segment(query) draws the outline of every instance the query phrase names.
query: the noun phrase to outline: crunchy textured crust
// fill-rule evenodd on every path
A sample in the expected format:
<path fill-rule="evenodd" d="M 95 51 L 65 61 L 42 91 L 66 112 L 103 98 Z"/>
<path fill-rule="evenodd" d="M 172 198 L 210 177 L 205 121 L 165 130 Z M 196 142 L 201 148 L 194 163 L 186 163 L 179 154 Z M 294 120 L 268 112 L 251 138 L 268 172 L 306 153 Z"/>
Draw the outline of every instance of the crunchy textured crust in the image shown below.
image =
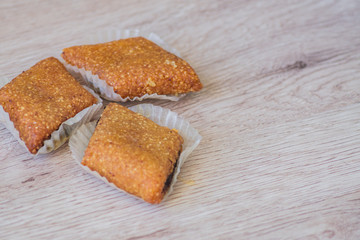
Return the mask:
<path fill-rule="evenodd" d="M 0 89 L 0 104 L 9 115 L 10 119 L 14 124 L 14 127 L 19 131 L 20 137 L 25 143 L 29 151 L 34 154 L 43 146 L 43 142 L 50 137 L 51 133 L 58 129 L 61 123 L 74 116 L 82 110 L 96 103 L 97 99 L 87 91 L 68 73 L 63 65 L 56 59 L 56 58 L 50 57 L 39 62 L 28 70 L 23 72 L 9 83 Z"/>
<path fill-rule="evenodd" d="M 129 97 L 140 97 L 146 94 L 173 95 L 194 91 L 198 91 L 203 87 L 195 72 L 187 62 L 180 58 L 166 51 L 154 43 L 142 37 L 136 37 L 99 44 L 93 45 L 76 46 L 64 49 L 62 55 L 65 61 L 70 64 L 79 68 L 83 68 L 88 71 L 91 71 L 94 75 L 98 75 L 100 79 L 105 80 L 107 84 L 113 87 L 115 92 L 124 98 Z"/>
<path fill-rule="evenodd" d="M 153 204 L 160 203 L 167 189 L 166 183 L 168 178 L 172 173 L 182 147 L 183 139 L 176 131 L 158 125 L 145 117 L 130 110 L 116 103 L 111 103 L 105 109 L 86 150 L 82 164 L 96 171 L 118 187 Z"/>

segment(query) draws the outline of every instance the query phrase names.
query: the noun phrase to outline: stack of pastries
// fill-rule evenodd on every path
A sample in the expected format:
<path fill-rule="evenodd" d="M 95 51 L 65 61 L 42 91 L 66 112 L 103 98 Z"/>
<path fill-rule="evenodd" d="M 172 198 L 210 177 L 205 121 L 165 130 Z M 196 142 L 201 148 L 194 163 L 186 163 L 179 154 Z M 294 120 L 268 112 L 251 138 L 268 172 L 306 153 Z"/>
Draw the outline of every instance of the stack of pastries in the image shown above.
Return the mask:
<path fill-rule="evenodd" d="M 109 103 L 98 121 L 96 128 L 91 138 L 81 163 L 92 170 L 97 172 L 119 188 L 150 203 L 160 203 L 168 189 L 181 152 L 184 139 L 176 130 L 161 126 L 141 115 L 132 111 L 117 103 Z M 202 85 L 196 73 L 187 62 L 143 37 L 130 38 L 92 45 L 73 46 L 63 50 L 62 57 L 66 63 L 74 67 L 88 71 L 106 83 L 117 94 L 123 98 L 133 99 L 147 94 L 170 95 L 177 95 L 201 90 Z M 51 57 L 39 62 L 28 70 L 22 73 L 0 89 L 0 104 L 3 110 L 9 117 L 20 137 L 30 153 L 36 154 L 53 133 L 65 122 L 98 102 L 97 98 L 80 84 L 67 70 L 58 59 Z"/>

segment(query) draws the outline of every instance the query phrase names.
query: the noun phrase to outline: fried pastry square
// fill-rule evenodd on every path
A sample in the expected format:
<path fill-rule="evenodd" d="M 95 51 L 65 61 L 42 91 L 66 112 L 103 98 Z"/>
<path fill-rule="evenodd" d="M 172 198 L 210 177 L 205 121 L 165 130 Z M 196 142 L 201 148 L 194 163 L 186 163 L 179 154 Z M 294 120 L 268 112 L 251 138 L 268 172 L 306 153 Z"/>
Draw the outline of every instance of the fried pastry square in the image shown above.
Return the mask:
<path fill-rule="evenodd" d="M 105 109 L 91 138 L 82 161 L 82 164 L 97 172 L 118 187 L 129 193 L 139 197 L 148 202 L 153 204 L 160 203 L 164 196 L 172 179 L 173 172 L 176 166 L 177 160 L 182 149 L 183 138 L 174 130 L 160 126 L 143 116 L 115 103 L 110 103 Z"/>
<path fill-rule="evenodd" d="M 146 94 L 171 95 L 175 95 L 200 90 L 202 85 L 196 73 L 187 62 L 173 54 L 165 50 L 151 41 L 141 37 L 136 37 L 99 44 L 69 47 L 63 50 L 62 57 L 70 65 L 85 69 L 95 75 L 98 75 L 100 79 L 105 81 L 109 86 L 113 87 L 115 93 L 119 94 L 123 98 L 130 97 L 131 99 L 135 97 L 140 97 Z"/>
<path fill-rule="evenodd" d="M 20 138 L 25 144 L 29 151 L 34 154 L 43 146 L 46 139 L 50 138 L 51 134 L 59 128 L 61 124 L 68 119 L 73 117 L 82 110 L 96 103 L 97 99 L 80 85 L 67 71 L 57 58 L 50 57 L 39 62 L 28 70 L 23 72 L 2 88 L 0 90 L 0 104 L 8 114 L 15 127 L 19 132 Z"/>

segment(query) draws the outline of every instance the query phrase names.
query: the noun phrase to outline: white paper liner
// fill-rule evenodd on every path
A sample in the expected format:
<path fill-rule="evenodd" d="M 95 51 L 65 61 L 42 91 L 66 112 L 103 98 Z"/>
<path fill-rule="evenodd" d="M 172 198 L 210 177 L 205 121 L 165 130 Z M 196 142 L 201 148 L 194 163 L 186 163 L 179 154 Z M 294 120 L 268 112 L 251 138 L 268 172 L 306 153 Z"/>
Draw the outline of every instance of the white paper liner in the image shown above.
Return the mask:
<path fill-rule="evenodd" d="M 67 120 L 60 125 L 59 129 L 52 133 L 50 138 L 44 141 L 44 144 L 35 155 L 48 153 L 55 150 L 67 141 L 70 136 L 77 128 L 86 123 L 94 120 L 99 118 L 102 112 L 103 108 L 102 99 L 92 90 L 85 86 L 82 86 L 87 90 L 94 96 L 98 99 L 98 103 L 84 109 L 77 114 L 73 117 Z M 28 148 L 26 146 L 24 141 L 20 139 L 19 132 L 14 126 L 13 122 L 11 121 L 8 113 L 4 111 L 3 107 L 0 104 L 0 122 L 4 124 L 5 126 L 17 140 L 25 149 L 29 152 Z M 0 81 L 0 88 L 7 84 L 10 80 L 1 76 Z"/>
<path fill-rule="evenodd" d="M 128 108 L 133 111 L 139 113 L 160 125 L 165 126 L 171 129 L 177 129 L 179 133 L 184 139 L 183 148 L 178 160 L 176 168 L 168 190 L 164 197 L 164 199 L 173 191 L 173 187 L 177 179 L 181 167 L 190 154 L 199 144 L 202 138 L 196 129 L 193 128 L 190 123 L 176 113 L 164 108 L 150 104 L 141 104 Z M 95 129 L 97 121 L 93 121 L 82 126 L 70 137 L 69 144 L 73 157 L 76 161 L 84 170 L 113 187 L 114 187 L 123 192 L 125 192 L 108 181 L 105 177 L 103 177 L 98 173 L 81 164 L 82 159 L 91 137 Z"/>
<path fill-rule="evenodd" d="M 68 64 L 65 60 L 61 58 L 62 62 L 70 73 L 74 75 L 78 80 L 80 75 L 84 82 L 81 84 L 85 84 L 95 90 L 99 95 L 105 99 L 112 101 L 118 101 L 122 102 L 131 101 L 141 101 L 148 98 L 157 99 L 169 100 L 173 101 L 177 101 L 181 98 L 187 94 L 170 95 L 146 94 L 140 97 L 129 98 L 131 97 L 122 98 L 119 94 L 115 93 L 113 88 L 107 84 L 105 80 L 100 79 L 98 75 L 94 75 L 91 71 L 87 71 L 83 68 L 79 68 L 75 66 Z M 180 57 L 180 55 L 177 50 L 171 47 L 164 42 L 160 37 L 153 33 L 146 33 L 142 31 L 138 30 L 128 30 L 110 29 L 99 32 L 84 43 L 89 44 L 94 44 L 108 42 L 116 40 L 128 38 L 141 36 L 155 43 L 166 50 Z"/>

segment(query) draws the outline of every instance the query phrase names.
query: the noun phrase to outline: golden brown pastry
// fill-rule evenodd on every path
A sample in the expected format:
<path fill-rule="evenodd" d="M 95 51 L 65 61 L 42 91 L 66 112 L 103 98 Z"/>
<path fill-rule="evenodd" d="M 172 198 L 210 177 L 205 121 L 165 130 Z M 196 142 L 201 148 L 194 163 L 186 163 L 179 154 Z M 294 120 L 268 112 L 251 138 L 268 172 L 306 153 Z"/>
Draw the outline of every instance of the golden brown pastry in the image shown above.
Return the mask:
<path fill-rule="evenodd" d="M 19 131 L 20 139 L 22 139 L 30 152 L 34 154 L 43 146 L 45 140 L 50 138 L 52 132 L 56 131 L 63 122 L 74 116 L 82 110 L 96 103 L 97 99 L 80 85 L 66 70 L 65 67 L 55 58 L 51 57 L 39 62 L 28 70 L 23 72 L 9 83 L 0 89 L 0 103 L 5 111 L 9 114 L 10 120 L 14 123 L 14 127 Z"/>
<path fill-rule="evenodd" d="M 142 37 L 136 37 L 93 45 L 87 45 L 70 47 L 63 50 L 62 56 L 66 62 L 72 65 L 92 72 L 92 74 L 97 75 L 109 85 L 113 87 L 115 93 L 119 94 L 122 98 L 131 97 L 129 98 L 140 97 L 146 94 L 173 95 L 194 91 L 198 91 L 203 87 L 196 73 L 187 62 L 173 54 L 171 54 L 154 43 Z"/>
<path fill-rule="evenodd" d="M 106 177 L 108 181 L 113 183 L 118 187 L 129 193 L 137 196 L 150 203 L 160 203 L 164 196 L 171 181 L 173 171 L 182 148 L 183 139 L 176 131 L 160 126 L 143 116 L 115 103 L 110 103 L 105 109 L 91 138 L 82 161 L 82 164 L 97 172 L 102 176 Z"/>

